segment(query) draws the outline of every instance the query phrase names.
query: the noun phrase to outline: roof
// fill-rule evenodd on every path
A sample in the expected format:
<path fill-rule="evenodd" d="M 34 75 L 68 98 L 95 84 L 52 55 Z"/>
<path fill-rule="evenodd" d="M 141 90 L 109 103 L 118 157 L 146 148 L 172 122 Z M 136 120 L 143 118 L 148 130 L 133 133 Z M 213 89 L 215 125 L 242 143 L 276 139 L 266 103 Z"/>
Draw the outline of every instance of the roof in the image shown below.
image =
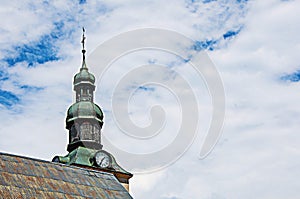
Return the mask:
<path fill-rule="evenodd" d="M 25 157 L 2 153 L 0 153 L 0 196 L 8 199 L 11 198 L 65 198 L 70 199 L 77 198 L 90 198 L 113 199 L 123 199 L 132 198 L 122 185 L 117 180 L 112 174 L 104 172 L 58 163 L 55 163 L 41 160 Z"/>
<path fill-rule="evenodd" d="M 104 150 L 97 150 L 79 146 L 79 147 L 74 150 L 67 155 L 63 157 L 61 156 L 56 156 L 59 158 L 59 162 L 69 164 L 67 165 L 75 164 L 80 165 L 84 165 L 92 167 L 94 166 L 96 170 L 98 170 L 95 165 L 93 158 L 97 152 L 105 152 L 111 159 L 111 167 L 114 171 L 130 175 L 131 176 L 133 175 L 127 171 L 120 166 L 116 161 L 113 155 L 108 152 Z"/>
<path fill-rule="evenodd" d="M 87 69 L 86 65 L 84 61 L 83 66 L 80 70 L 80 72 L 75 75 L 74 78 L 74 85 L 78 85 L 76 84 L 83 82 L 88 82 L 94 84 L 95 82 L 95 76 L 92 74 L 88 72 L 88 67 Z"/>
<path fill-rule="evenodd" d="M 85 168 L 91 168 L 95 170 L 111 173 L 115 176 L 120 183 L 124 183 L 129 184 L 129 180 L 133 175 L 121 167 L 116 161 L 113 155 L 108 152 L 104 150 L 98 150 L 80 146 L 75 149 L 65 156 L 55 156 L 52 161 L 54 162 L 58 162 L 69 165 L 76 165 Z M 107 154 L 109 156 L 110 160 L 109 166 L 104 168 L 99 166 L 95 159 L 96 153 L 100 153 L 98 152 Z M 85 145 L 88 143 L 86 142 L 83 144 Z M 73 143 L 77 145 L 77 142 Z M 71 144 L 69 144 L 68 149 L 70 145 Z"/>
<path fill-rule="evenodd" d="M 80 101 L 75 103 L 70 106 L 67 112 L 67 116 L 66 121 L 68 123 L 79 118 L 86 119 L 90 119 L 88 118 L 95 119 L 101 123 L 103 124 L 103 113 L 100 107 L 92 102 L 88 101 Z"/>

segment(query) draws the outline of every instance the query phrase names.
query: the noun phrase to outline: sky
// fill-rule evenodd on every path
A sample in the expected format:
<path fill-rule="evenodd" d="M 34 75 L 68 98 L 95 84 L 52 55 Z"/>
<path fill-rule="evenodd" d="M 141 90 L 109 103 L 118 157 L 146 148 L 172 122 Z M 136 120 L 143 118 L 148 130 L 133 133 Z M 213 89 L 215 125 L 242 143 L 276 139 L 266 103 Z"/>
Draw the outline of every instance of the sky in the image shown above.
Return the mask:
<path fill-rule="evenodd" d="M 256 198 L 271 199 L 282 198 L 293 199 L 298 197 L 300 166 L 299 154 L 300 101 L 300 64 L 299 60 L 300 44 L 300 1 L 292 0 L 266 0 L 262 1 L 248 0 L 183 0 L 165 1 L 153 0 L 137 1 L 118 0 L 100 1 L 93 0 L 65 1 L 12 1 L 1 2 L 0 13 L 0 74 L 0 151 L 51 161 L 55 155 L 66 155 L 68 133 L 65 127 L 66 110 L 74 101 L 72 78 L 78 72 L 81 65 L 81 43 L 82 26 L 86 29 L 87 64 L 90 70 L 97 77 L 95 100 L 103 110 L 105 123 L 102 132 L 104 149 L 110 143 L 129 153 L 144 155 L 154 153 L 167 146 L 175 139 L 183 119 L 193 120 L 193 110 L 197 110 L 197 129 L 191 141 L 176 155 L 176 159 L 165 164 L 163 157 L 158 155 L 156 159 L 162 162 L 160 166 L 154 169 L 143 165 L 134 165 L 135 161 L 128 162 L 118 154 L 114 154 L 119 163 L 127 169 L 132 169 L 135 175 L 130 181 L 130 192 L 134 198 L 154 199 L 249 199 Z M 122 55 L 112 62 L 101 78 L 97 71 L 101 66 L 88 57 L 96 53 L 100 63 L 103 58 L 97 52 L 99 46 L 123 33 L 148 28 L 153 28 L 173 31 L 190 38 L 193 44 L 184 51 L 188 54 L 192 51 L 207 53 L 222 79 L 225 95 L 225 116 L 221 135 L 212 151 L 203 159 L 199 155 L 212 120 L 213 105 L 210 92 L 204 78 L 195 72 L 189 61 L 171 53 L 158 49 L 141 49 Z M 118 121 L 119 111 L 122 117 L 132 120 L 135 125 L 142 127 L 158 122 L 162 130 L 148 139 L 137 139 L 121 131 Z M 184 92 L 183 80 L 188 82 L 197 104 L 193 104 Z M 152 107 L 158 105 L 163 108 L 164 113 L 151 115 Z M 124 77 L 129 77 L 116 95 L 114 90 Z M 120 48 L 131 43 L 121 39 L 119 43 Z M 164 66 L 158 70 L 148 70 L 151 65 Z M 141 172 L 135 172 L 133 167 L 145 169 Z M 184 102 L 177 99 L 183 92 Z M 134 74 L 138 68 L 142 68 L 141 72 Z M 187 107 L 188 112 L 183 112 L 182 107 Z M 138 85 L 146 81 L 151 83 Z"/>

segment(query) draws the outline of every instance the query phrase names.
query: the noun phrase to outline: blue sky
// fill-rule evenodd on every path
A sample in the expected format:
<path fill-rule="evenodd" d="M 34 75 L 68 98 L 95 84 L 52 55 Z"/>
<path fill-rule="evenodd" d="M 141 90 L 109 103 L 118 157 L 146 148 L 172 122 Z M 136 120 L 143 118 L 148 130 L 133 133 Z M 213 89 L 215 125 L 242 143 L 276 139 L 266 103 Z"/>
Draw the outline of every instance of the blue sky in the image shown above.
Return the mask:
<path fill-rule="evenodd" d="M 131 194 L 136 198 L 180 199 L 187 198 L 219 199 L 236 198 L 297 198 L 299 183 L 296 178 L 299 174 L 299 141 L 300 117 L 299 96 L 300 66 L 299 61 L 300 43 L 299 2 L 294 0 L 285 1 L 275 0 L 258 1 L 234 0 L 209 1 L 205 0 L 176 0 L 171 3 L 157 0 L 141 1 L 98 1 L 94 0 L 37 2 L 28 0 L 3 2 L 0 9 L 1 24 L 0 29 L 0 137 L 0 151 L 49 160 L 54 156 L 66 154 L 67 136 L 64 123 L 66 110 L 74 98 L 72 91 L 72 78 L 81 65 L 81 27 L 85 26 L 87 38 L 86 45 L 88 56 L 103 42 L 123 32 L 150 27 L 173 30 L 193 39 L 194 43 L 189 50 L 206 51 L 220 73 L 226 93 L 226 115 L 221 138 L 210 155 L 203 160 L 199 160 L 199 151 L 210 123 L 212 106 L 205 82 L 195 75 L 186 61 L 165 52 L 151 51 L 136 52 L 122 57 L 116 61 L 97 85 L 96 102 L 103 108 L 105 115 L 104 135 L 117 145 L 121 145 L 128 151 L 145 153 L 163 147 L 166 140 L 172 140 L 180 119 L 176 99 L 164 89 L 156 85 L 138 85 L 130 105 L 130 117 L 138 125 L 142 126 L 149 123 L 149 108 L 154 104 L 160 104 L 165 107 L 167 122 L 165 128 L 166 133 L 150 140 L 129 140 L 125 142 L 126 136 L 121 135 L 113 118 L 110 95 L 115 81 L 134 66 L 155 63 L 169 67 L 180 73 L 193 87 L 198 100 L 200 124 L 199 133 L 186 153 L 172 165 L 156 172 L 135 175 L 131 181 Z M 178 83 L 175 73 L 166 75 L 166 82 Z M 141 76 L 138 80 L 161 75 L 158 73 Z M 87 60 L 88 65 L 92 72 L 96 66 L 90 66 Z"/>

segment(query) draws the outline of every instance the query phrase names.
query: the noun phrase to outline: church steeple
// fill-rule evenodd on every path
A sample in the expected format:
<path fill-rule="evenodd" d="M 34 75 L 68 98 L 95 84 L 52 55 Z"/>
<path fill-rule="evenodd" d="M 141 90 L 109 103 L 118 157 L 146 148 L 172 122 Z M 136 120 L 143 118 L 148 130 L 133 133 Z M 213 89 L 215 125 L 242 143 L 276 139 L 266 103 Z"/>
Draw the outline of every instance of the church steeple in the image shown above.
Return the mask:
<path fill-rule="evenodd" d="M 106 172 L 112 173 L 125 188 L 129 191 L 129 180 L 133 175 L 122 168 L 116 161 L 113 155 L 102 149 L 101 138 L 101 131 L 103 124 L 103 113 L 99 106 L 94 103 L 95 79 L 94 75 L 89 72 L 86 62 L 85 55 L 86 52 L 85 47 L 85 31 L 83 27 L 82 44 L 82 65 L 79 72 L 74 77 L 73 83 L 76 99 L 75 103 L 70 106 L 67 112 L 66 123 L 66 128 L 69 134 L 69 143 L 67 147 L 68 154 L 65 156 L 55 156 L 52 161 L 70 165 L 80 166 L 86 168 L 90 168 Z"/>
<path fill-rule="evenodd" d="M 69 140 L 68 151 L 70 152 L 75 149 L 79 146 L 83 146 L 88 148 L 97 149 L 102 149 L 101 138 L 101 129 L 103 125 L 103 114 L 99 106 L 94 103 L 95 79 L 94 75 L 89 72 L 86 65 L 85 54 L 85 31 L 83 28 L 82 43 L 82 54 L 83 56 L 82 65 L 79 72 L 74 76 L 74 80 L 73 82 L 76 99 L 76 103 L 75 103 L 69 108 L 66 120 L 66 127 L 69 131 Z"/>
<path fill-rule="evenodd" d="M 76 102 L 83 101 L 89 101 L 93 102 L 93 93 L 95 89 L 94 82 L 95 84 L 95 78 L 93 74 L 89 73 L 86 63 L 85 56 L 86 51 L 85 48 L 85 40 L 86 38 L 84 33 L 85 33 L 84 27 L 83 29 L 83 33 L 82 38 L 81 44 L 82 42 L 82 65 L 80 69 L 80 72 L 75 75 L 73 85 L 74 83 L 74 90 L 76 93 Z"/>

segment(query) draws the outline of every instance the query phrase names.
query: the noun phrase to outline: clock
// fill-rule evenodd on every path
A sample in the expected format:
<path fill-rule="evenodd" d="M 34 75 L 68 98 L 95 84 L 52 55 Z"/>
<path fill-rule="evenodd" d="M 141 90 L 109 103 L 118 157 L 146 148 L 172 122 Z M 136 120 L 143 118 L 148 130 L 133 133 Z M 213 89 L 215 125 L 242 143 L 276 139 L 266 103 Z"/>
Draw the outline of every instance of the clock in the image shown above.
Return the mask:
<path fill-rule="evenodd" d="M 106 168 L 110 166 L 111 162 L 111 159 L 108 153 L 101 151 L 100 151 L 96 153 L 95 156 L 95 161 L 98 166 L 102 168 Z"/>

